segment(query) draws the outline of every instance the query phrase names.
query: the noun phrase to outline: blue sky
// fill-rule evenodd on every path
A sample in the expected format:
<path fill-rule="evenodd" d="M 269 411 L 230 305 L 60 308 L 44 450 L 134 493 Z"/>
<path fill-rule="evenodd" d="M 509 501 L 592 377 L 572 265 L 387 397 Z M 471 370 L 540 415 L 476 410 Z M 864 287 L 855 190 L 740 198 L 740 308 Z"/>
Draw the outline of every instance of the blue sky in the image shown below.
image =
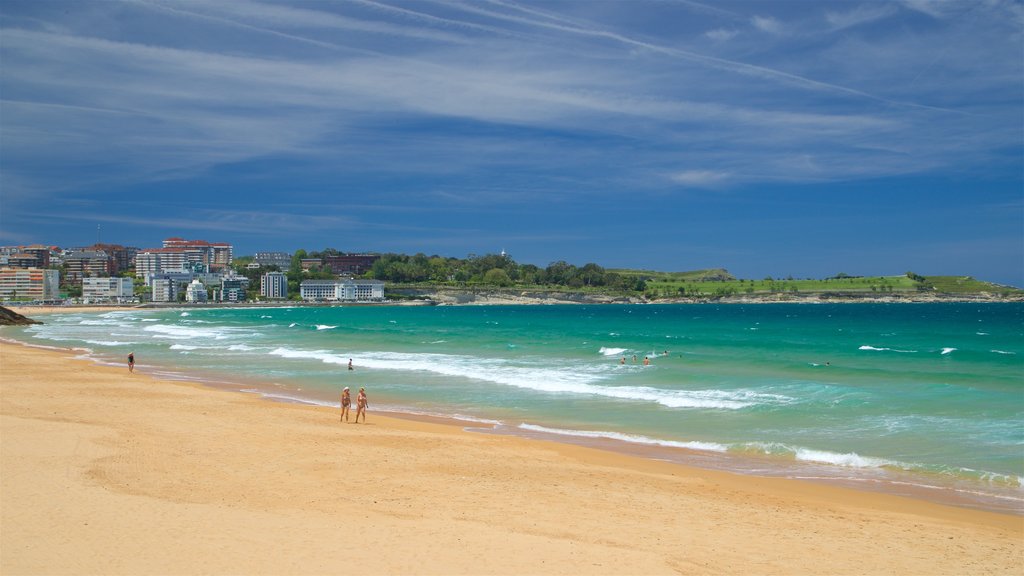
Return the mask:
<path fill-rule="evenodd" d="M 101 225 L 103 241 L 151 248 L 168 236 L 231 242 L 238 256 L 264 250 L 324 249 L 458 256 L 506 251 L 519 262 L 544 266 L 555 260 L 673 271 L 723 266 L 739 277 L 819 277 L 847 274 L 961 274 L 1024 287 L 1024 4 L 998 0 L 782 2 L 703 2 L 683 0 L 528 1 L 370 0 L 297 2 L 239 1 L 0 1 L 0 244 L 91 245 Z"/>

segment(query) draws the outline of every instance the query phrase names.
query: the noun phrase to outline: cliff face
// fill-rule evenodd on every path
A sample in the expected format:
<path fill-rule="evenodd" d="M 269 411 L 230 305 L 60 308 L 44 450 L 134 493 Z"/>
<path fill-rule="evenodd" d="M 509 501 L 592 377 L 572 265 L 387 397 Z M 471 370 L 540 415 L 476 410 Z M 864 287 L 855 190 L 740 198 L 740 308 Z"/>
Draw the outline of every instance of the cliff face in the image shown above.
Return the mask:
<path fill-rule="evenodd" d="M 0 325 L 20 325 L 41 324 L 41 322 L 23 316 L 4 307 L 0 306 Z"/>

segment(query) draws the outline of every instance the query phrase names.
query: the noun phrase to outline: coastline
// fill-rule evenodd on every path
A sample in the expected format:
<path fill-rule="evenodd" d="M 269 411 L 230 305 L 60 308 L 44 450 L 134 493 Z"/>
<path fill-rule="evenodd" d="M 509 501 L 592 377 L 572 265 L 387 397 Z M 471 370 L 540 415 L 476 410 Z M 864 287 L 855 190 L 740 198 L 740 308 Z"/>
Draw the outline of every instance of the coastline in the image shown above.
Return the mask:
<path fill-rule="evenodd" d="M 281 300 L 232 303 L 213 302 L 199 303 L 180 302 L 129 304 L 9 305 L 4 306 L 25 316 L 58 312 L 87 312 L 138 309 L 251 308 L 358 306 L 472 306 L 505 305 L 604 304 L 666 305 L 675 304 L 856 304 L 866 303 L 889 304 L 952 303 L 1024 303 L 1024 294 L 1007 296 L 988 292 L 964 294 L 928 293 L 781 293 L 750 295 L 664 298 L 653 300 L 632 296 L 617 296 L 580 292 L 482 288 L 476 289 L 432 289 L 398 288 L 394 290 L 404 298 L 379 302 L 314 302 Z"/>
<path fill-rule="evenodd" d="M 0 342 L 3 491 L 0 572 L 7 573 L 313 573 L 359 570 L 374 573 L 710 573 L 1014 573 L 1024 561 L 1024 518 L 789 480 L 740 476 L 542 440 L 466 432 L 451 425 L 379 416 L 371 410 L 369 426 L 338 424 L 335 409 L 272 402 L 196 384 L 163 380 L 74 358 L 71 352 L 40 349 Z"/>

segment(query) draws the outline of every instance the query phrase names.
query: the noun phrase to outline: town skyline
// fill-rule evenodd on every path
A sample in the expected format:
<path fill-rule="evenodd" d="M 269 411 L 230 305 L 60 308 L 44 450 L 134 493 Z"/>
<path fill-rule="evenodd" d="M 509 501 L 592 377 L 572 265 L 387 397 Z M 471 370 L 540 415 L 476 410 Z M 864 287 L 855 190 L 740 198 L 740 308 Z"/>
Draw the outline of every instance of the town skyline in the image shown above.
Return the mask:
<path fill-rule="evenodd" d="M 0 6 L 0 201 L 0 244 L 82 246 L 103 242 L 155 248 L 167 236 L 229 238 L 239 255 L 296 249 L 454 256 L 508 252 L 518 261 L 544 267 L 554 261 L 667 271 L 725 268 L 738 277 L 824 278 L 841 272 L 856 275 L 962 275 L 1024 287 L 1024 8 L 1018 2 L 741 2 L 423 1 L 280 2 L 252 0 L 225 3 L 9 1 Z"/>

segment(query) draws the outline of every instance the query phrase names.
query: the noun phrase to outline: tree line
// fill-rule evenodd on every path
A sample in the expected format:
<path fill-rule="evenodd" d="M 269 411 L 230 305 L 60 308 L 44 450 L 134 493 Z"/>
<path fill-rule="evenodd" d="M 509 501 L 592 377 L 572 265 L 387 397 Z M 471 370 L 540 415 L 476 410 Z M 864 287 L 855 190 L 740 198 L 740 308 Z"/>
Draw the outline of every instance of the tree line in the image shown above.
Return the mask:
<path fill-rule="evenodd" d="M 367 274 L 368 277 L 397 284 L 410 283 L 427 283 L 457 286 L 478 285 L 505 287 L 561 287 L 582 289 L 590 287 L 616 291 L 644 291 L 646 281 L 640 277 L 626 276 L 606 270 L 597 264 L 589 263 L 581 267 L 562 261 L 554 262 L 543 268 L 530 264 L 519 264 L 505 254 L 470 255 L 464 259 L 419 254 L 411 255 L 389 253 L 381 255 Z"/>

